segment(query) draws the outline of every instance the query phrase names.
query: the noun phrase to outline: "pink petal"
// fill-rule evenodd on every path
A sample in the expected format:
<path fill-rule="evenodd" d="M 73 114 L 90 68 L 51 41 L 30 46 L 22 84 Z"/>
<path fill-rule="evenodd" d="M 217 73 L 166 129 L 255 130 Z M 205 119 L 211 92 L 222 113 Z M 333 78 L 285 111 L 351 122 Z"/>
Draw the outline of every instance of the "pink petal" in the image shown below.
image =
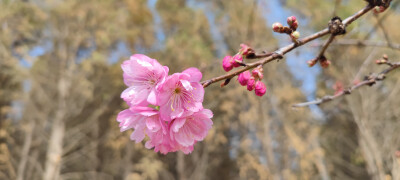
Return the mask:
<path fill-rule="evenodd" d="M 193 82 L 199 82 L 202 78 L 202 73 L 196 68 L 190 67 L 192 68 L 189 68 L 183 71 L 182 73 L 185 73 L 190 75 L 190 81 Z"/>
<path fill-rule="evenodd" d="M 161 129 L 160 121 L 159 120 L 159 116 L 153 116 L 146 119 L 146 126 L 150 131 L 155 132 Z"/>
<path fill-rule="evenodd" d="M 173 132 L 178 132 L 181 127 L 185 124 L 186 120 L 186 118 L 179 118 L 175 120 L 172 122 L 172 123 L 171 127 L 170 127 Z"/>
<path fill-rule="evenodd" d="M 192 94 L 194 99 L 199 102 L 203 102 L 204 94 L 204 90 L 203 86 L 199 83 L 191 83 L 191 84 L 193 88 Z"/>
<path fill-rule="evenodd" d="M 147 102 L 148 102 L 153 105 L 157 105 L 157 99 L 155 90 L 153 90 L 155 89 L 151 90 L 149 96 L 148 95 Z"/>
<path fill-rule="evenodd" d="M 181 83 L 184 88 L 188 91 L 189 91 L 193 90 L 193 87 L 192 87 L 190 82 L 186 80 L 180 80 Z"/>

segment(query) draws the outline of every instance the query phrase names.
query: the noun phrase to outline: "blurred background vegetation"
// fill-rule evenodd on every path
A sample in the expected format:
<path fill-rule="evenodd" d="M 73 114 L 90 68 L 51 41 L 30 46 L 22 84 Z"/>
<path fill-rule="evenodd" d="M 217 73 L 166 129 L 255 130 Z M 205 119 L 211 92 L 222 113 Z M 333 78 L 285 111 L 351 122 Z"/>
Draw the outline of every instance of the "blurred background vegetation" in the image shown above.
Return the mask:
<path fill-rule="evenodd" d="M 275 180 L 292 179 L 338 179 L 342 180 L 363 179 L 400 180 L 400 159 L 394 153 L 400 149 L 400 83 L 399 72 L 392 73 L 384 82 L 370 88 L 364 88 L 342 99 L 318 107 L 291 109 L 292 104 L 334 93 L 333 85 L 339 81 L 346 86 L 372 72 L 379 72 L 383 69 L 372 63 L 386 52 L 392 61 L 399 61 L 399 50 L 382 47 L 346 46 L 330 46 L 326 55 L 332 62 L 331 68 L 322 70 L 318 67 L 307 68 L 306 61 L 315 56 L 322 39 L 293 51 L 282 61 L 268 64 L 263 71 L 268 90 L 266 96 L 260 98 L 234 82 L 221 89 L 216 83 L 206 89 L 204 105 L 214 112 L 214 125 L 206 139 L 196 145 L 193 154 L 172 153 L 161 155 L 129 140 L 129 132 L 120 133 L 115 115 L 128 106 L 119 97 L 124 88 L 120 63 L 134 53 L 141 53 L 157 59 L 162 64 L 170 67 L 170 72 L 178 72 L 192 66 L 199 68 L 207 79 L 224 73 L 221 66 L 222 56 L 236 52 L 240 43 L 246 43 L 259 50 L 272 51 L 291 42 L 287 36 L 272 33 L 270 25 L 276 21 L 285 22 L 286 16 L 297 15 L 299 19 L 302 37 L 327 27 L 327 23 L 335 14 L 345 18 L 367 5 L 363 0 L 344 1 L 335 0 L 171 0 L 1 0 L 0 8 L 0 179 L 127 179 L 271 179 Z M 338 39 L 355 39 L 383 42 L 400 43 L 399 7 L 398 1 L 394 1 L 390 10 L 376 16 L 370 13 L 349 27 L 347 35 Z M 385 28 L 378 26 L 380 21 Z"/>

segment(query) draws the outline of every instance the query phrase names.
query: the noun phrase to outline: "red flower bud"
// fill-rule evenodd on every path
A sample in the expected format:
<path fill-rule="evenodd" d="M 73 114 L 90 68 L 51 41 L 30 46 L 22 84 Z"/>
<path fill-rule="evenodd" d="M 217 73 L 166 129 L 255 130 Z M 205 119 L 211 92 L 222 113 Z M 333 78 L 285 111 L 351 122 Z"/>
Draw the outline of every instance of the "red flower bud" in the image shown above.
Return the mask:
<path fill-rule="evenodd" d="M 298 26 L 298 22 L 296 17 L 295 16 L 291 16 L 287 18 L 287 23 L 292 29 L 296 30 Z"/>
<path fill-rule="evenodd" d="M 377 14 L 384 12 L 386 9 L 384 6 L 375 6 L 375 8 L 373 10 L 374 13 Z"/>
<path fill-rule="evenodd" d="M 247 82 L 247 89 L 248 91 L 252 91 L 255 87 L 255 79 L 253 76 L 249 78 Z"/>
<path fill-rule="evenodd" d="M 320 60 L 320 63 L 321 67 L 326 68 L 328 68 L 331 63 L 329 60 Z"/>
<path fill-rule="evenodd" d="M 308 66 L 311 67 L 312 67 L 318 62 L 317 59 L 313 59 L 308 61 L 307 62 Z"/>
<path fill-rule="evenodd" d="M 266 88 L 265 84 L 261 81 L 257 81 L 255 85 L 255 94 L 258 96 L 263 96 L 266 92 Z"/>
<path fill-rule="evenodd" d="M 232 70 L 233 66 L 233 58 L 230 56 L 225 56 L 222 63 L 223 67 L 223 69 L 227 72 L 231 70 Z"/>
<path fill-rule="evenodd" d="M 243 62 L 243 58 L 242 55 L 236 54 L 238 55 L 233 56 L 232 60 L 233 62 L 233 67 L 237 67 L 242 66 L 237 62 Z"/>
<path fill-rule="evenodd" d="M 241 47 L 239 51 L 239 53 L 240 53 L 245 56 L 249 54 L 252 50 L 251 47 L 247 46 L 249 45 L 244 44 L 240 44 L 240 48 Z"/>
<path fill-rule="evenodd" d="M 238 79 L 239 83 L 243 86 L 247 85 L 247 83 L 251 76 L 251 73 L 248 71 L 244 71 L 246 72 L 241 73 L 238 75 Z"/>
<path fill-rule="evenodd" d="M 277 22 L 273 24 L 272 27 L 273 31 L 276 32 L 280 32 L 280 31 L 283 27 L 283 25 L 281 23 Z"/>

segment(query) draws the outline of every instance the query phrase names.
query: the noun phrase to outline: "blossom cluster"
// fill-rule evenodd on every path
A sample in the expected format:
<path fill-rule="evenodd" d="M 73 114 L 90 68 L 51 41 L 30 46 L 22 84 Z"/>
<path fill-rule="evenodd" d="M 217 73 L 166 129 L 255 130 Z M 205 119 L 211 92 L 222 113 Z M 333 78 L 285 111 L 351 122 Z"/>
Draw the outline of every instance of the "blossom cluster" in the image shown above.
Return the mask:
<path fill-rule="evenodd" d="M 255 89 L 255 94 L 258 96 L 263 96 L 266 92 L 266 88 L 265 84 L 261 81 L 263 78 L 263 70 L 262 66 L 260 66 L 254 69 L 253 70 L 251 74 L 248 70 L 238 75 L 238 82 L 243 86 L 247 86 L 247 90 L 251 91 Z M 240 44 L 241 48 L 240 48 L 238 53 L 232 57 L 233 56 L 225 56 L 222 63 L 223 69 L 227 72 L 231 70 L 235 67 L 238 67 L 246 64 L 243 63 L 243 56 L 245 56 L 249 55 L 254 52 L 250 47 L 244 44 Z"/>
<path fill-rule="evenodd" d="M 287 18 L 287 24 L 290 26 L 283 26 L 281 23 L 277 22 L 273 23 L 272 28 L 274 32 L 286 34 L 290 35 L 291 38 L 295 40 L 299 38 L 300 36 L 300 34 L 297 30 L 299 24 L 296 17 L 295 16 L 291 16 Z"/>
<path fill-rule="evenodd" d="M 121 97 L 128 104 L 129 108 L 119 113 L 117 117 L 121 131 L 132 129 L 134 130 L 130 138 L 138 143 L 146 139 L 145 147 L 149 149 L 154 148 L 155 151 L 164 154 L 170 152 L 181 151 L 187 154 L 192 152 L 195 144 L 205 138 L 213 123 L 211 119 L 214 115 L 210 110 L 204 109 L 202 104 L 204 95 L 204 89 L 200 82 L 202 74 L 197 68 L 189 68 L 182 72 L 168 75 L 169 69 L 167 66 L 163 66 L 156 60 L 141 54 L 136 54 L 131 56 L 129 60 L 124 61 L 121 66 L 123 71 L 123 79 L 128 88 L 122 92 Z"/>
<path fill-rule="evenodd" d="M 247 90 L 250 91 L 254 90 L 256 95 L 259 96 L 263 96 L 266 92 L 266 88 L 265 84 L 261 81 L 263 78 L 263 71 L 262 67 L 258 67 L 254 69 L 253 70 L 251 74 L 249 71 L 242 72 L 244 73 L 239 74 L 238 78 L 238 82 L 243 86 L 247 86 Z"/>

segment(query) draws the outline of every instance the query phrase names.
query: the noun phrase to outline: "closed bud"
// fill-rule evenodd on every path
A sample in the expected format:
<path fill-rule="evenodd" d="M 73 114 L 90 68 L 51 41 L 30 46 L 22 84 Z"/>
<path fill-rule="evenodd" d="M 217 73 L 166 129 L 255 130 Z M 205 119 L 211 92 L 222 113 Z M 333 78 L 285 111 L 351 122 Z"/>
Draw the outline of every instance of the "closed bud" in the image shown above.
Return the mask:
<path fill-rule="evenodd" d="M 292 34 L 290 36 L 295 39 L 298 39 L 300 37 L 300 33 L 297 31 L 296 31 L 292 32 Z"/>
<path fill-rule="evenodd" d="M 291 16 L 287 18 L 287 24 L 293 29 L 297 29 L 298 25 L 298 22 L 296 17 L 295 16 Z"/>
<path fill-rule="evenodd" d="M 234 56 L 233 57 L 233 67 L 238 67 L 242 65 L 240 65 L 243 61 L 243 59 L 242 55 L 238 54 Z"/>
<path fill-rule="evenodd" d="M 276 32 L 280 32 L 283 27 L 283 25 L 281 23 L 277 22 L 273 24 L 272 27 L 273 31 Z"/>
<path fill-rule="evenodd" d="M 227 72 L 231 70 L 232 70 L 233 66 L 233 60 L 231 56 L 225 56 L 222 63 L 223 67 L 223 69 Z"/>
<path fill-rule="evenodd" d="M 252 75 L 248 80 L 247 83 L 247 89 L 248 91 L 252 91 L 255 87 L 255 79 Z"/>
<path fill-rule="evenodd" d="M 238 75 L 238 79 L 239 83 L 243 86 L 247 85 L 247 83 L 251 76 L 251 73 L 248 71 L 244 71 L 246 72 L 241 73 Z"/>
<path fill-rule="evenodd" d="M 385 54 L 381 57 L 385 60 L 388 60 L 388 56 L 389 55 Z"/>
<path fill-rule="evenodd" d="M 239 53 L 240 53 L 245 56 L 254 51 L 247 45 L 245 44 L 240 44 L 240 48 L 241 47 L 239 51 Z"/>
<path fill-rule="evenodd" d="M 308 61 L 307 62 L 308 66 L 311 67 L 312 67 L 318 62 L 317 59 L 313 59 Z"/>
<path fill-rule="evenodd" d="M 265 84 L 261 81 L 257 81 L 255 85 L 255 94 L 258 96 L 263 96 L 266 92 L 266 88 Z"/>
<path fill-rule="evenodd" d="M 328 60 L 320 60 L 320 63 L 321 67 L 326 68 L 328 68 L 330 66 L 331 62 Z"/>
<path fill-rule="evenodd" d="M 384 6 L 375 6 L 375 8 L 373 10 L 374 13 L 377 14 L 384 12 L 386 9 Z"/>

